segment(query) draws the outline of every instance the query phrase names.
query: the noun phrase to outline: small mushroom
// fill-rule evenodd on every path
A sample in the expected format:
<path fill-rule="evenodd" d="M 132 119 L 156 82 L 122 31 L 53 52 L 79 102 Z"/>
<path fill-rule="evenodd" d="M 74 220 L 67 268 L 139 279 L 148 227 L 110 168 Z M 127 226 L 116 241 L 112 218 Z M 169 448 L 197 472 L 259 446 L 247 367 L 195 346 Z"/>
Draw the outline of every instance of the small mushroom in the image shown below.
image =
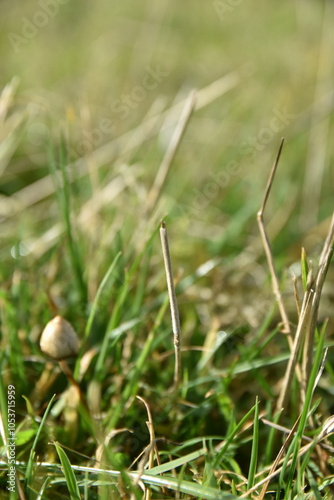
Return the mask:
<path fill-rule="evenodd" d="M 79 339 L 74 329 L 70 323 L 60 316 L 57 316 L 48 322 L 43 331 L 40 340 L 40 347 L 42 352 L 48 356 L 58 361 L 66 359 L 70 357 L 74 357 L 78 354 L 79 348 Z"/>

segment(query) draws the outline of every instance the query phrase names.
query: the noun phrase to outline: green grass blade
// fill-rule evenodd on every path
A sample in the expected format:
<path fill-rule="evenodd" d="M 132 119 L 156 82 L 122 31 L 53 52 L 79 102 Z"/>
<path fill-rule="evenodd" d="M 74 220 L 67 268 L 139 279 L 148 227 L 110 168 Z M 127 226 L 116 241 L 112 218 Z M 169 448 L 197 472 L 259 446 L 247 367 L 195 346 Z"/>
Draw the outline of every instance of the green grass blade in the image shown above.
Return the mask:
<path fill-rule="evenodd" d="M 314 390 L 314 384 L 320 367 L 323 350 L 325 333 L 325 328 L 323 328 L 320 335 L 313 365 L 311 373 L 309 382 L 307 388 L 304 405 L 299 424 L 296 434 L 296 439 L 294 443 L 294 448 L 292 457 L 292 461 L 286 487 L 287 493 L 291 490 L 293 479 L 295 472 L 297 464 L 301 442 L 302 437 L 306 425 L 312 398 Z"/>
<path fill-rule="evenodd" d="M 106 298 L 104 294 L 106 294 L 106 288 L 112 274 L 121 255 L 120 251 L 115 257 L 112 262 L 103 279 L 101 282 L 94 299 L 88 319 L 84 335 L 84 339 L 88 338 L 91 332 L 91 329 L 99 307 L 102 296 L 105 302 Z"/>
<path fill-rule="evenodd" d="M 130 373 L 128 382 L 123 392 L 122 396 L 118 405 L 110 411 L 109 416 L 108 430 L 114 429 L 125 404 L 131 396 L 134 396 L 137 388 L 141 373 L 144 369 L 146 360 L 150 352 L 155 339 L 155 334 L 161 323 L 161 322 L 169 303 L 167 296 L 165 301 L 162 305 L 157 315 L 154 326 L 148 335 L 144 346 L 133 369 Z"/>
<path fill-rule="evenodd" d="M 160 488 L 164 487 L 176 492 L 182 493 L 205 500 L 237 500 L 237 496 L 203 485 L 199 483 L 170 476 L 149 475 L 145 472 L 144 474 L 140 474 L 140 480 L 148 486 L 155 486 Z M 124 474 L 116 470 L 107 470 L 73 465 L 71 466 L 72 471 L 88 472 L 92 475 L 103 475 L 103 477 L 118 478 Z M 134 480 L 138 479 L 138 472 L 127 472 L 128 476 Z M 41 464 L 41 467 L 46 466 L 59 469 L 59 464 Z M 61 484 L 62 478 L 56 482 Z"/>
<path fill-rule="evenodd" d="M 215 458 L 214 467 L 218 468 L 220 462 L 224 456 L 225 453 L 231 443 L 236 435 L 255 410 L 255 406 L 253 406 L 239 422 L 234 428 L 228 436 L 224 445 Z"/>
<path fill-rule="evenodd" d="M 79 297 L 83 308 L 86 308 L 88 295 L 87 288 L 84 278 L 84 268 L 82 262 L 81 253 L 78 244 L 74 239 L 71 217 L 71 207 L 70 200 L 71 198 L 70 183 L 67 171 L 67 150 L 64 138 L 62 136 L 59 154 L 59 162 L 56 161 L 52 146 L 49 149 L 49 164 L 50 172 L 54 182 L 60 212 L 62 216 L 67 238 L 67 245 L 75 282 Z M 59 174 L 57 171 L 58 167 L 61 175 L 61 180 L 57 179 Z"/>
<path fill-rule="evenodd" d="M 306 252 L 304 248 L 302 248 L 301 259 L 301 272 L 302 276 L 303 290 L 305 291 L 307 287 L 307 278 L 309 270 L 309 265 L 308 265 Z"/>
<path fill-rule="evenodd" d="M 113 310 L 111 318 L 107 326 L 107 332 L 114 329 L 118 324 L 120 317 L 120 312 L 126 298 L 128 291 L 128 279 L 126 278 L 121 290 L 118 296 L 115 304 Z M 105 364 L 108 353 L 108 345 L 110 348 L 110 338 L 108 334 L 104 335 L 104 336 L 96 364 L 94 377 L 98 380 L 101 380 L 103 377 Z"/>
<path fill-rule="evenodd" d="M 312 493 L 314 496 L 314 500 L 323 500 L 324 497 L 320 493 L 318 485 L 313 475 L 309 470 L 307 473 L 307 475 L 308 481 L 311 488 Z"/>
<path fill-rule="evenodd" d="M 264 463 L 270 463 L 272 455 L 273 448 L 275 435 L 276 431 L 275 427 L 270 427 L 266 446 L 264 456 Z M 273 419 L 273 423 L 276 424 L 278 423 L 281 416 L 281 412 L 277 412 L 279 413 L 276 413 Z"/>
<path fill-rule="evenodd" d="M 25 476 L 25 486 L 27 487 L 32 481 L 33 472 L 34 464 L 34 460 L 36 447 L 42 430 L 47 417 L 51 409 L 52 404 L 54 399 L 56 395 L 54 394 L 50 400 L 42 418 L 39 426 L 37 430 L 35 438 L 32 446 L 27 464 Z"/>
<path fill-rule="evenodd" d="M 41 487 L 36 498 L 36 500 L 42 500 L 48 497 L 45 492 L 46 492 L 47 488 L 51 481 L 51 477 L 47 477 Z"/>
<path fill-rule="evenodd" d="M 252 446 L 251 457 L 248 478 L 248 483 L 247 488 L 248 490 L 252 488 L 254 484 L 255 480 L 255 476 L 257 465 L 258 456 L 259 436 L 259 404 L 258 397 L 256 397 L 255 409 L 254 414 L 253 435 Z"/>
<path fill-rule="evenodd" d="M 70 495 L 71 500 L 80 500 L 81 497 L 76 478 L 72 468 L 69 460 L 66 454 L 60 445 L 56 442 L 54 442 L 60 460 L 62 465 L 66 482 Z"/>
<path fill-rule="evenodd" d="M 106 288 L 114 271 L 118 261 L 121 255 L 120 251 L 115 257 L 101 282 L 94 299 L 90 313 L 87 322 L 84 334 L 83 348 L 85 347 L 87 339 L 91 333 L 93 324 L 99 309 L 100 304 L 103 298 L 104 302 L 106 298 L 105 294 L 107 293 Z M 106 334 L 103 340 L 102 345 L 99 356 L 97 370 L 101 369 L 104 360 L 107 347 L 108 343 L 108 337 Z M 77 378 L 79 372 L 80 366 L 80 362 L 81 358 L 79 355 L 78 361 L 75 368 L 74 377 Z"/>
<path fill-rule="evenodd" d="M 156 466 L 149 470 L 145 473 L 152 475 L 156 475 L 164 473 L 188 463 L 204 455 L 208 451 L 207 448 L 202 448 L 198 450 L 188 454 L 164 464 Z"/>

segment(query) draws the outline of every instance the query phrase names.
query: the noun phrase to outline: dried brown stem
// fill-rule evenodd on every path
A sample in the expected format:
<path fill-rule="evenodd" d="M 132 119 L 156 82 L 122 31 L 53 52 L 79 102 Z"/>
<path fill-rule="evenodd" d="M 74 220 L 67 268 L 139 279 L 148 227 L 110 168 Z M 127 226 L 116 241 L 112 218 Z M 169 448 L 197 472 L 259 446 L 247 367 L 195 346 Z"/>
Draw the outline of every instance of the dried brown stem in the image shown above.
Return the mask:
<path fill-rule="evenodd" d="M 181 379 L 181 353 L 180 349 L 181 343 L 181 332 L 179 314 L 176 296 L 171 262 L 166 227 L 165 222 L 161 220 L 160 235 L 165 267 L 167 284 L 169 297 L 172 322 L 172 327 L 174 338 L 175 361 L 174 380 L 174 389 L 177 390 Z"/>
<path fill-rule="evenodd" d="M 196 92 L 193 89 L 190 93 L 186 101 L 178 123 L 172 136 L 166 152 L 156 176 L 152 187 L 148 195 L 146 209 L 149 212 L 155 206 L 167 177 L 171 165 L 182 139 L 195 105 Z"/>
<path fill-rule="evenodd" d="M 292 347 L 292 343 L 290 326 L 289 322 L 282 299 L 277 274 L 271 249 L 271 245 L 269 239 L 264 223 L 263 216 L 264 212 L 271 189 L 283 146 L 284 142 L 284 138 L 282 138 L 278 152 L 273 166 L 271 171 L 265 191 L 263 202 L 261 207 L 257 214 L 257 219 L 262 240 L 272 280 L 273 292 L 276 298 L 283 325 L 283 332 L 288 334 L 290 348 Z"/>
<path fill-rule="evenodd" d="M 314 346 L 316 326 L 321 295 L 323 286 L 331 260 L 333 252 L 334 226 L 334 214 L 333 214 L 329 230 L 325 241 L 323 247 L 319 262 L 318 270 L 315 277 L 314 292 L 311 305 L 310 306 L 310 322 L 306 334 L 303 356 L 302 369 L 305 380 L 307 381 L 311 372 Z"/>
<path fill-rule="evenodd" d="M 283 302 L 276 270 L 271 248 L 270 241 L 264 223 L 263 216 L 278 165 L 284 142 L 284 138 L 282 138 L 277 155 L 270 174 L 265 191 L 263 202 L 261 207 L 257 214 L 258 223 L 263 245 L 266 255 L 269 269 L 272 281 L 272 286 L 283 324 L 283 332 L 287 334 L 288 341 L 290 349 L 293 351 L 294 343 L 291 334 L 290 324 L 287 315 Z M 297 375 L 300 382 L 302 381 L 302 376 L 300 368 L 296 363 L 299 350 L 297 350 L 296 350 L 293 368 L 294 370 L 296 368 Z M 278 412 L 282 407 L 281 405 L 284 398 L 280 398 L 277 408 Z M 299 349 L 301 345 L 301 339 L 297 346 Z"/>
<path fill-rule="evenodd" d="M 286 405 L 289 392 L 295 370 L 297 370 L 297 364 L 298 358 L 303 341 L 305 337 L 305 333 L 309 320 L 309 316 L 310 312 L 309 307 L 313 290 L 312 289 L 312 282 L 310 278 L 308 287 L 304 295 L 302 306 L 295 337 L 287 367 L 285 372 L 281 391 L 277 402 L 276 411 L 280 411 Z M 299 378 L 302 385 L 304 393 L 306 388 L 303 386 L 303 377 Z"/>
<path fill-rule="evenodd" d="M 289 433 L 278 454 L 276 458 L 273 463 L 268 475 L 268 477 L 270 477 L 275 471 L 284 453 L 285 453 L 289 446 L 293 438 L 295 432 L 298 426 L 300 418 L 300 415 Z M 263 500 L 270 482 L 270 478 L 264 484 L 260 494 L 259 496 L 259 500 Z"/>

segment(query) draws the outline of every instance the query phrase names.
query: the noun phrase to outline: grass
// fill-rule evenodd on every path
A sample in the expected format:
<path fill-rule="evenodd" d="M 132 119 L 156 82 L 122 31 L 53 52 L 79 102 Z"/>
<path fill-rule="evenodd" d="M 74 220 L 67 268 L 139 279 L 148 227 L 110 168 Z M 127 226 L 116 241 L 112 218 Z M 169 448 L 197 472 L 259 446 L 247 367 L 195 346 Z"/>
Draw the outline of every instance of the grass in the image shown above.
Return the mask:
<path fill-rule="evenodd" d="M 132 2 L 114 5 L 103 0 L 80 10 L 72 1 L 60 5 L 56 14 L 15 52 L 7 33 L 20 33 L 25 19 L 31 21 L 42 7 L 29 0 L 21 10 L 4 2 L 0 43 L 3 94 L 0 99 L 0 207 L 2 244 L 0 250 L 0 418 L 1 452 L 0 498 L 41 499 L 195 498 L 328 499 L 332 498 L 334 485 L 332 436 L 333 394 L 333 244 L 332 147 L 331 62 L 332 36 L 330 2 L 282 2 L 276 6 L 260 0 L 262 21 L 247 2 L 196 3 Z M 77 358 L 59 362 L 44 358 L 38 346 L 43 327 L 58 313 L 72 324 L 82 343 Z M 159 229 L 162 218 L 168 231 L 168 287 L 171 291 L 174 312 L 171 318 Z M 273 183 L 266 185 L 282 136 L 286 137 Z M 8 478 L 15 482 L 10 492 Z M 15 442 L 12 435 L 15 414 Z"/>

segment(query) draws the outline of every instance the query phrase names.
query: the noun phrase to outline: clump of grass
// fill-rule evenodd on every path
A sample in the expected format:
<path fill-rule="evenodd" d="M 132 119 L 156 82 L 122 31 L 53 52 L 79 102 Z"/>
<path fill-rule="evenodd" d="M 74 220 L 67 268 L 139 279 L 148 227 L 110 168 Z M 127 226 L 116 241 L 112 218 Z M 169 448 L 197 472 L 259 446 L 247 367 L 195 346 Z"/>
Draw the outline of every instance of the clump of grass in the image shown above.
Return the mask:
<path fill-rule="evenodd" d="M 303 253 L 301 261 L 303 289 L 296 294 L 298 324 L 294 326 L 288 316 L 263 216 L 283 144 L 279 150 L 258 217 L 272 278 L 274 295 L 262 322 L 256 327 L 237 328 L 237 319 L 227 332 L 221 330 L 218 313 L 212 308 L 211 330 L 205 339 L 201 331 L 201 318 L 208 315 L 205 296 L 217 287 L 216 281 L 225 263 L 221 255 L 201 260 L 187 275 L 177 274 L 175 281 L 170 267 L 175 253 L 166 244 L 166 227 L 161 227 L 173 316 L 172 328 L 167 312 L 168 304 L 162 257 L 158 242 L 157 222 L 163 208 L 161 202 L 167 175 L 194 107 L 195 97 L 191 94 L 174 136 L 174 147 L 168 146 L 160 179 L 145 189 L 151 194 L 142 213 L 138 213 L 138 226 L 128 231 L 125 218 L 118 214 L 111 234 L 104 235 L 103 259 L 97 253 L 100 245 L 90 240 L 87 223 L 75 209 L 92 187 L 88 174 L 81 192 L 63 139 L 60 146 L 59 163 L 50 156 L 50 168 L 61 221 L 56 238 L 46 244 L 41 234 L 38 255 L 31 263 L 35 269 L 41 265 L 44 275 L 34 302 L 37 285 L 25 279 L 26 270 L 19 257 L 18 267 L 1 291 L 2 334 L 0 356 L 0 392 L 2 452 L 1 486 L 5 490 L 9 456 L 6 452 L 9 436 L 6 424 L 8 420 L 7 387 L 13 385 L 16 391 L 16 494 L 21 498 L 126 498 L 201 498 L 205 499 L 266 498 L 330 498 L 334 482 L 329 457 L 333 450 L 329 440 L 334 429 L 327 404 L 320 396 L 331 393 L 321 379 L 333 382 L 333 374 L 325 359 L 330 345 L 326 338 L 326 320 L 320 325 L 317 314 L 333 249 L 334 218 L 330 225 L 316 271 Z M 82 341 L 81 348 L 75 343 L 76 360 L 63 373 L 56 362 L 45 358 L 38 348 L 38 337 L 56 309 L 58 314 L 70 320 Z M 99 168 L 116 199 L 125 189 L 127 197 L 138 181 L 127 170 L 120 172 L 116 188 L 101 160 Z M 220 84 L 199 93 L 196 106 L 202 106 L 221 91 Z M 102 224 L 98 213 L 109 205 L 102 201 L 95 215 L 96 226 Z M 276 318 L 275 298 L 283 325 Z M 220 291 L 210 297 L 214 305 Z M 173 377 L 175 392 L 168 391 Z M 180 323 L 184 335 L 180 344 Z M 170 331 L 174 332 L 174 352 Z M 231 265 L 231 274 L 239 270 Z"/>

